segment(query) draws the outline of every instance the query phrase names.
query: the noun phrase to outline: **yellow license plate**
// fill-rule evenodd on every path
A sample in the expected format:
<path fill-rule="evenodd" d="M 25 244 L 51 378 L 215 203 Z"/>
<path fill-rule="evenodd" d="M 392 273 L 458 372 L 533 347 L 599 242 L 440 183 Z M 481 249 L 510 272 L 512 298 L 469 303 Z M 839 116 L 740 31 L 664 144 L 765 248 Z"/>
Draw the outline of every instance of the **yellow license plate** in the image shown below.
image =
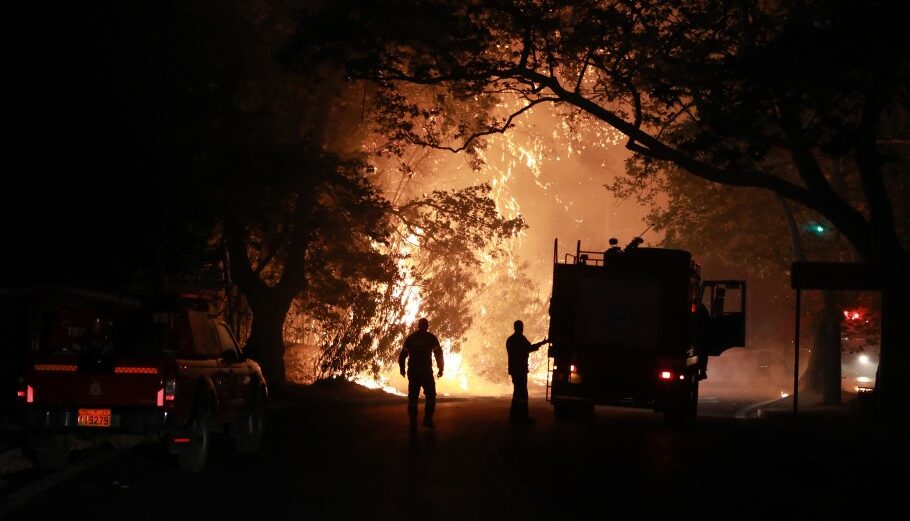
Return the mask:
<path fill-rule="evenodd" d="M 111 426 L 111 409 L 78 409 L 77 422 L 78 426 L 91 427 L 100 427 L 105 428 Z"/>

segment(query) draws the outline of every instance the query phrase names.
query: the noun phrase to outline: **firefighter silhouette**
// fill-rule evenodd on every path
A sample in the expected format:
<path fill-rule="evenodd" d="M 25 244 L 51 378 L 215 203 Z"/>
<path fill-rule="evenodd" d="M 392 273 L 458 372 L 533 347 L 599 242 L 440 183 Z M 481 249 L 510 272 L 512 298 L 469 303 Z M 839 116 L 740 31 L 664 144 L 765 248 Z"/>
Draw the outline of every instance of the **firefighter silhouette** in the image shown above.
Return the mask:
<path fill-rule="evenodd" d="M 631 240 L 629 244 L 627 244 L 624 251 L 628 252 L 639 247 L 644 241 L 640 236 L 639 237 L 635 237 Z"/>
<path fill-rule="evenodd" d="M 422 387 L 425 398 L 424 418 L 423 424 L 430 429 L 434 427 L 433 419 L 436 397 L 435 382 L 432 365 L 432 357 L 435 356 L 438 369 L 437 377 L 442 377 L 444 368 L 444 356 L 438 338 L 428 331 L 429 324 L 427 318 L 421 318 L 418 322 L 418 330 L 413 332 L 406 338 L 399 356 L 400 374 L 408 377 L 408 412 L 412 429 L 416 427 L 418 411 L 418 397 Z M 409 361 L 405 372 L 405 359 Z"/>
<path fill-rule="evenodd" d="M 527 379 L 529 370 L 528 365 L 529 354 L 548 341 L 548 338 L 532 345 L 523 334 L 523 323 L 520 319 L 513 323 L 514 333 L 506 340 L 506 346 L 508 357 L 508 371 L 513 383 L 513 393 L 510 412 L 510 420 L 517 422 L 529 423 L 533 421 L 528 416 L 528 396 Z"/>
<path fill-rule="evenodd" d="M 606 263 L 610 258 L 614 258 L 622 254 L 623 252 L 622 248 L 618 244 L 618 239 L 614 238 L 609 238 L 609 247 L 604 253 L 604 259 Z"/>

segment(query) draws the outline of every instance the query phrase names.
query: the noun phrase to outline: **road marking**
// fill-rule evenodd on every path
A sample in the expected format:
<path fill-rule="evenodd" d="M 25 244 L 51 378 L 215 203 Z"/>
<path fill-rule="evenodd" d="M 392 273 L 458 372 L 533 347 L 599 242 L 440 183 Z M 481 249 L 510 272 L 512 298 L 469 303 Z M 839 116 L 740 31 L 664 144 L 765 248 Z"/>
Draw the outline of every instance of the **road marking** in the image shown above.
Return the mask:
<path fill-rule="evenodd" d="M 122 448 L 113 448 L 107 449 L 81 462 L 70 465 L 63 469 L 33 483 L 28 484 L 6 496 L 0 498 L 0 518 L 2 518 L 37 496 L 49 490 L 61 482 L 128 450 L 136 445 L 130 445 Z"/>

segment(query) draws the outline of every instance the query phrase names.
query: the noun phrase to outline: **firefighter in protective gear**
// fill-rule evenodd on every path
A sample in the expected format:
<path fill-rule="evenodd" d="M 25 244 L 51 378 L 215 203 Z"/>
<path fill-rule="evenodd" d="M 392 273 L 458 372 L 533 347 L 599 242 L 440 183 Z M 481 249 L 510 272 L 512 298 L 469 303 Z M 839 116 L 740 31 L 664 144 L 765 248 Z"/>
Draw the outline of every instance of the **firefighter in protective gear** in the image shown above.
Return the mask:
<path fill-rule="evenodd" d="M 529 423 L 531 421 L 528 417 L 528 393 L 527 382 L 529 369 L 528 364 L 529 354 L 548 342 L 548 338 L 532 345 L 523 334 L 523 323 L 520 319 L 514 322 L 514 334 L 507 339 L 506 346 L 508 357 L 508 371 L 513 383 L 513 394 L 511 404 L 510 417 L 512 421 Z"/>
<path fill-rule="evenodd" d="M 435 356 L 438 369 L 437 377 L 443 377 L 444 363 L 443 353 L 438 338 L 428 331 L 429 324 L 427 318 L 421 318 L 418 322 L 418 330 L 410 334 L 406 339 L 399 356 L 400 374 L 408 377 L 408 411 L 412 429 L 416 426 L 418 411 L 418 399 L 421 387 L 426 399 L 423 424 L 429 428 L 433 428 L 433 415 L 435 407 L 436 395 L 435 383 L 431 358 Z M 405 369 L 405 359 L 409 360 L 406 373 Z"/>

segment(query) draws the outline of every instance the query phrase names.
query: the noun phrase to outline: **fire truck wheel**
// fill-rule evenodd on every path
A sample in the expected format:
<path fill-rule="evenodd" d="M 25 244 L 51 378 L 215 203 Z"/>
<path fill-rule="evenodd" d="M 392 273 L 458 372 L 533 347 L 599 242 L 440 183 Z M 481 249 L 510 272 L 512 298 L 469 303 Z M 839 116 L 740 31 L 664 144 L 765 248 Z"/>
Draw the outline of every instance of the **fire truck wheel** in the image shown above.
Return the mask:
<path fill-rule="evenodd" d="M 593 402 L 570 403 L 560 402 L 554 403 L 554 412 L 556 420 L 578 420 L 592 418 L 595 406 Z"/>
<path fill-rule="evenodd" d="M 568 420 L 572 419 L 572 412 L 569 404 L 565 403 L 557 402 L 554 405 L 554 415 L 557 420 Z"/>
<path fill-rule="evenodd" d="M 694 382 L 686 387 L 682 395 L 678 396 L 667 408 L 664 413 L 665 418 L 665 422 L 668 427 L 683 427 L 693 425 L 697 417 L 698 393 L 698 382 Z"/>

